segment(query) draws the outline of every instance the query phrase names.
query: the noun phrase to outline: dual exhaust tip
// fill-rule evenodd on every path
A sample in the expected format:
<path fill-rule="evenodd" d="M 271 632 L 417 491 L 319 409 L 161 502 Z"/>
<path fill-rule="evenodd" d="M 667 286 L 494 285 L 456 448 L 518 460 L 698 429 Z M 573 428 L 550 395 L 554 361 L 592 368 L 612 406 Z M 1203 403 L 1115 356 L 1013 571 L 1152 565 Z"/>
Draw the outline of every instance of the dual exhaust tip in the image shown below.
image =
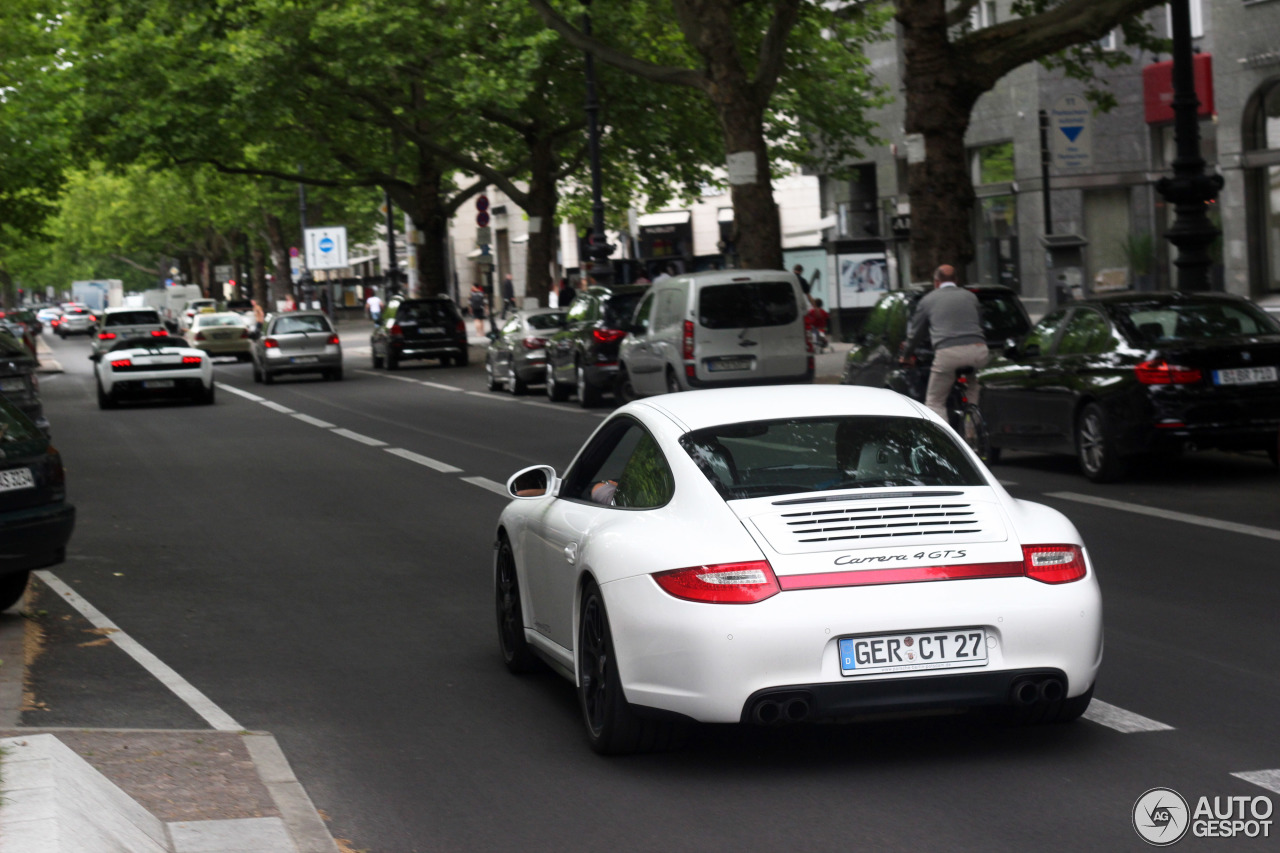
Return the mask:
<path fill-rule="evenodd" d="M 1054 677 L 1039 679 L 1027 679 L 1016 682 L 1012 688 L 1012 700 L 1014 705 L 1020 707 L 1027 707 L 1038 704 L 1056 703 L 1065 698 L 1066 686 L 1061 679 Z"/>
<path fill-rule="evenodd" d="M 751 717 L 754 722 L 761 725 L 779 725 L 802 722 L 808 719 L 811 710 L 810 703 L 807 697 L 799 696 L 765 698 L 756 703 L 752 710 Z"/>

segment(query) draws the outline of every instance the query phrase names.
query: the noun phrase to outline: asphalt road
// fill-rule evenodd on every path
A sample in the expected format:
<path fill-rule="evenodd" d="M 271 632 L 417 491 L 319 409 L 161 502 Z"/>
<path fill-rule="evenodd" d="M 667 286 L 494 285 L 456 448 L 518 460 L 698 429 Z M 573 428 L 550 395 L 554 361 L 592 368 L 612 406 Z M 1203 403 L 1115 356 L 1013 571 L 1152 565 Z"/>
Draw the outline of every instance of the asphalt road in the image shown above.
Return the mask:
<path fill-rule="evenodd" d="M 551 674 L 514 678 L 499 664 L 491 597 L 492 528 L 505 499 L 493 491 L 517 468 L 541 462 L 562 468 L 606 412 L 484 391 L 482 369 L 411 364 L 396 374 L 368 369 L 368 355 L 349 345 L 345 382 L 306 378 L 254 386 L 247 365 L 218 364 L 218 403 L 211 407 L 166 404 L 98 411 L 85 339 L 48 342 L 67 372 L 43 378 L 41 388 L 80 518 L 67 561 L 53 572 L 244 727 L 272 732 L 335 835 L 370 853 L 495 850 L 1145 850 L 1131 824 L 1133 803 L 1147 789 L 1166 785 L 1187 797 L 1280 796 L 1232 774 L 1270 770 L 1280 792 L 1280 658 L 1276 614 L 1280 612 L 1280 479 L 1265 458 L 1200 453 L 1141 469 L 1121 485 L 1094 487 L 1067 460 L 1014 453 L 994 470 L 1016 496 L 1047 503 L 1069 514 L 1086 537 L 1104 590 L 1107 651 L 1091 718 L 1072 725 L 1012 730 L 971 717 L 937 717 L 786 729 L 703 727 L 683 752 L 618 759 L 597 758 L 582 740 L 571 686 Z M 48 604 L 46 651 L 30 674 L 38 710 L 27 712 L 26 725 L 190 727 L 202 724 L 192 709 L 55 601 Z M 1177 849 L 1276 849 L 1280 813 L 1269 840 L 1184 838 Z"/>

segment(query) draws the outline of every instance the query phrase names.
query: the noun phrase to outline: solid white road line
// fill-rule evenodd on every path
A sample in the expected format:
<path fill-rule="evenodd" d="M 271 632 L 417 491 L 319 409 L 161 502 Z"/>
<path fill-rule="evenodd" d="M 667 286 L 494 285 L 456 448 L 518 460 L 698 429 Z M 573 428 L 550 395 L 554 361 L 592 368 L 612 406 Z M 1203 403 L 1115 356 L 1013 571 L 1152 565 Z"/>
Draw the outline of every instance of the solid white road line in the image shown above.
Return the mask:
<path fill-rule="evenodd" d="M 423 380 L 417 380 L 421 385 L 447 391 L 458 392 L 463 392 L 462 388 L 435 382 Z"/>
<path fill-rule="evenodd" d="M 1047 496 L 1170 520 L 1263 538 L 1280 541 L 1280 530 L 1259 527 L 1201 516 L 1156 508 L 1142 505 L 1070 492 L 1045 493 Z"/>
<path fill-rule="evenodd" d="M 385 447 L 388 443 L 378 439 L 369 437 L 343 428 L 337 428 L 332 430 L 333 433 L 373 447 Z"/>
<path fill-rule="evenodd" d="M 261 402 L 263 406 L 283 414 L 294 414 L 295 410 L 273 401 L 263 399 Z"/>
<path fill-rule="evenodd" d="M 264 398 L 260 396 L 238 388 L 231 385 L 219 382 L 214 382 L 217 387 L 225 391 L 239 396 L 245 399 L 255 402 L 262 402 Z"/>
<path fill-rule="evenodd" d="M 1097 699 L 1093 699 L 1083 718 L 1123 733 L 1135 733 L 1173 730 L 1172 726 L 1147 718 Z"/>
<path fill-rule="evenodd" d="M 1231 775 L 1264 788 L 1275 793 L 1280 793 L 1280 770 L 1274 769 L 1270 770 L 1263 770 L 1232 773 Z"/>
<path fill-rule="evenodd" d="M 103 631 L 107 637 L 180 698 L 209 724 L 213 729 L 221 731 L 244 731 L 243 727 L 202 693 L 119 628 L 109 619 L 48 570 L 42 570 L 34 573 L 55 592 L 77 610 L 95 627 Z"/>
<path fill-rule="evenodd" d="M 480 487 L 505 497 L 509 498 L 510 494 L 504 485 L 483 477 L 476 476 L 459 478 L 463 481 Z"/>
<path fill-rule="evenodd" d="M 443 473 L 459 473 L 464 470 L 440 461 L 401 448 L 387 447 L 386 452 L 423 466 L 428 467 Z"/>
<path fill-rule="evenodd" d="M 293 414 L 294 418 L 311 425 L 326 429 L 333 429 L 336 425 L 308 415 L 300 413 Z"/>

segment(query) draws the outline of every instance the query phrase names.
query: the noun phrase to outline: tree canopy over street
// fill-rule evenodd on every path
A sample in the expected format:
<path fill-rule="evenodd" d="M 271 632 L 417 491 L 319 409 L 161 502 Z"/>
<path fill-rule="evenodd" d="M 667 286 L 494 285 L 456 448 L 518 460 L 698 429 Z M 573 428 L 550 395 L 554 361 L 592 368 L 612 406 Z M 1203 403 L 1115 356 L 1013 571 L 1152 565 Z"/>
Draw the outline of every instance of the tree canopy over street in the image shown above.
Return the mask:
<path fill-rule="evenodd" d="M 313 0 L 12 0 L 0 14 L 0 273 L 44 285 L 70 274 L 146 279 L 179 262 L 191 279 L 208 284 L 211 265 L 253 257 L 258 279 L 269 258 L 281 293 L 289 286 L 287 249 L 298 240 L 297 184 L 311 187 L 314 211 L 372 241 L 383 193 L 415 223 L 422 291 L 448 293 L 447 223 L 488 186 L 500 187 L 531 219 L 526 292 L 545 300 L 556 249 L 556 222 L 588 220 L 583 51 L 597 55 L 602 108 L 604 196 L 611 226 L 623 227 L 627 208 L 659 209 L 727 179 L 734 206 L 734 236 L 742 266 L 781 268 L 783 241 L 771 179 L 799 167 L 839 177 L 883 134 L 866 115 L 892 93 L 879 87 L 865 56 L 866 44 L 899 33 L 907 132 L 923 135 L 927 157 L 907 170 L 913 218 L 913 278 L 942 258 L 964 263 L 974 255 L 969 223 L 974 194 L 965 165 L 964 133 L 976 100 L 1013 69 L 1041 58 L 1087 79 L 1091 63 L 1115 61 L 1089 45 L 1119 24 L 1131 44 L 1155 44 L 1136 16 L 1156 0 L 1018 0 L 1011 19 L 977 31 L 964 24 L 976 0 L 877 0 L 838 4 L 799 0 L 600 0 L 590 5 L 594 36 L 579 25 L 584 5 L 568 0 L 368 0 L 359 4 Z"/>

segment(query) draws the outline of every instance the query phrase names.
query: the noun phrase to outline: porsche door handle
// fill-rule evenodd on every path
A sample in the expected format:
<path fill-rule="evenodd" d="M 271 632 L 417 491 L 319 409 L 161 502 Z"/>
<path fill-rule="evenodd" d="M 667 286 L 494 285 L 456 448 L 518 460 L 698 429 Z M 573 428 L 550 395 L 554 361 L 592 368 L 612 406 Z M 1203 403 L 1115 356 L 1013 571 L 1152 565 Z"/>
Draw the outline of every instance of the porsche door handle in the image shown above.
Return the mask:
<path fill-rule="evenodd" d="M 576 563 L 578 548 L 578 543 L 571 543 L 564 548 L 564 554 L 567 562 L 571 565 Z"/>

